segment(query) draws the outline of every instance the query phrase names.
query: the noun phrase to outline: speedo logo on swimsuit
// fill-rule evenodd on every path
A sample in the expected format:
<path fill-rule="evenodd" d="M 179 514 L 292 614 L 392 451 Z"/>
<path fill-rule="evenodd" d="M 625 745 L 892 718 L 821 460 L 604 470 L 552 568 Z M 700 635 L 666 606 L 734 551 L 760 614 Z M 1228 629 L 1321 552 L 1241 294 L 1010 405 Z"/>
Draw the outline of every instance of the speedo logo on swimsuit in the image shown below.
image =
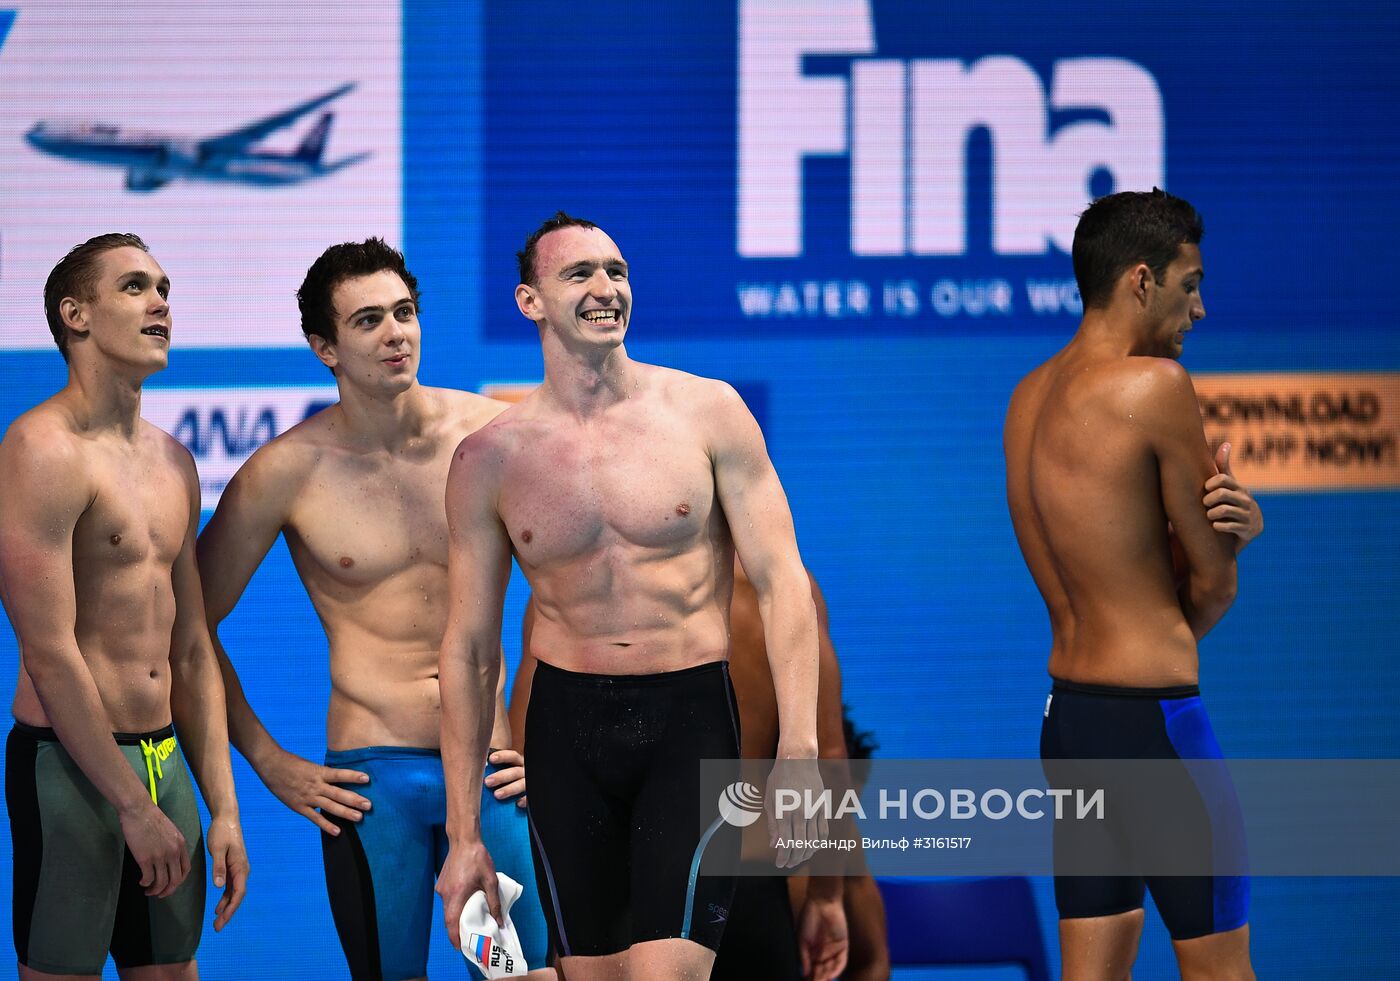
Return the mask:
<path fill-rule="evenodd" d="M 721 924 L 727 921 L 729 910 L 726 908 L 714 903 L 709 903 L 706 908 L 716 917 L 712 922 L 714 924 Z"/>
<path fill-rule="evenodd" d="M 164 780 L 162 764 L 175 750 L 177 742 L 174 736 L 165 739 L 158 743 L 151 740 L 141 739 L 140 744 L 147 768 L 149 788 L 153 803 L 158 803 L 157 796 L 157 779 Z"/>
<path fill-rule="evenodd" d="M 761 814 L 763 798 L 762 792 L 752 784 L 742 781 L 736 781 L 722 790 L 718 802 L 718 809 L 723 820 L 735 827 L 743 828 L 753 824 Z"/>

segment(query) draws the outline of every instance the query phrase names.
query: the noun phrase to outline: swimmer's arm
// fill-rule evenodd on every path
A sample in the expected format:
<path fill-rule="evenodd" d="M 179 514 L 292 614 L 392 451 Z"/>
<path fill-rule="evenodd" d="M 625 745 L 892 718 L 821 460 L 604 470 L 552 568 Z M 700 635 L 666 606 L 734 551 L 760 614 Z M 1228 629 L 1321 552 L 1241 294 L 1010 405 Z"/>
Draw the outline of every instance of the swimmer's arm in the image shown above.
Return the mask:
<path fill-rule="evenodd" d="M 492 452 L 478 433 L 465 439 L 454 455 L 447 482 L 445 502 L 449 534 L 448 573 L 449 589 L 448 618 L 440 651 L 441 743 L 447 787 L 448 820 L 447 831 L 450 839 L 479 840 L 480 795 L 485 758 L 494 725 L 495 698 L 501 673 L 500 644 L 503 605 L 510 569 L 510 541 L 496 511 L 494 479 L 488 459 Z"/>
<path fill-rule="evenodd" d="M 287 521 L 293 497 L 300 484 L 276 466 L 275 449 L 270 443 L 252 456 L 229 482 L 210 521 L 198 538 L 197 551 L 206 622 L 223 680 L 230 741 L 261 775 L 271 759 L 282 749 L 268 732 L 249 703 L 237 673 L 219 637 L 218 628 L 233 609 Z"/>
<path fill-rule="evenodd" d="M 481 839 L 480 812 L 486 754 L 494 720 L 494 699 L 499 678 L 502 610 L 511 562 L 510 540 L 496 510 L 499 456 L 481 431 L 466 438 L 454 453 L 446 488 L 445 503 L 449 537 L 448 568 L 449 597 L 447 622 L 440 650 L 441 731 L 440 738 L 446 788 L 448 853 L 434 890 L 441 896 L 449 940 L 460 949 L 460 915 L 467 899 L 478 889 L 484 892 L 491 915 L 502 922 L 499 890 L 493 863 Z"/>
<path fill-rule="evenodd" d="M 818 647 L 816 612 L 807 575 L 798 552 L 793 522 L 787 499 L 768 455 L 760 429 L 736 392 L 726 384 L 705 417 L 710 420 L 712 462 L 717 493 L 739 557 L 757 593 L 779 713 L 779 758 L 815 759 L 818 751 L 817 726 Z"/>
<path fill-rule="evenodd" d="M 817 718 L 818 756 L 823 762 L 823 772 L 833 775 L 833 792 L 837 799 L 852 786 L 843 724 L 841 672 L 830 633 L 829 613 L 825 599 L 815 579 L 809 574 L 810 589 L 816 609 L 818 630 L 818 681 Z M 827 899 L 840 902 L 844 885 L 844 876 L 815 876 L 811 877 L 807 895 L 809 899 Z M 846 818 L 833 831 L 833 835 L 848 837 L 856 831 L 853 820 Z"/>
<path fill-rule="evenodd" d="M 890 981 L 891 971 L 885 912 L 881 895 L 873 878 L 868 873 L 847 882 L 846 904 L 850 941 L 850 954 L 847 967 L 842 976 L 844 981 Z"/>
<path fill-rule="evenodd" d="M 1186 577 L 1178 593 L 1184 615 L 1198 641 L 1218 623 L 1233 602 L 1236 592 L 1236 537 L 1216 531 L 1201 504 L 1201 489 L 1217 471 L 1206 440 L 1196 397 L 1186 370 L 1174 361 L 1154 360 L 1138 406 L 1157 462 L 1163 506 L 1187 561 Z"/>
<path fill-rule="evenodd" d="M 188 491 L 190 513 L 187 534 L 171 571 L 176 611 L 171 640 L 171 710 L 184 753 L 213 819 L 239 820 L 232 775 L 223 684 L 206 621 L 199 573 L 196 563 L 196 541 L 200 510 L 199 485 L 194 463 L 187 450 L 175 444 Z"/>
<path fill-rule="evenodd" d="M 187 450 L 171 439 L 171 450 L 183 472 L 189 500 L 187 534 L 171 571 L 176 612 L 171 641 L 171 712 L 182 748 L 211 816 L 206 841 L 211 856 L 213 885 L 226 889 L 216 907 L 215 930 L 221 930 L 238 909 L 245 895 L 249 866 L 243 839 L 231 765 L 223 683 L 207 626 L 196 556 L 196 542 L 200 512 L 200 489 L 194 463 Z"/>
<path fill-rule="evenodd" d="M 18 641 L 22 665 L 29 676 L 50 726 L 78 767 L 119 814 L 136 815 L 155 808 L 148 791 L 115 743 L 102 698 L 76 640 L 76 605 L 72 540 L 77 522 L 96 496 L 79 451 L 62 437 L 18 424 L 13 425 L 0 450 L 0 578 L 6 610 Z"/>

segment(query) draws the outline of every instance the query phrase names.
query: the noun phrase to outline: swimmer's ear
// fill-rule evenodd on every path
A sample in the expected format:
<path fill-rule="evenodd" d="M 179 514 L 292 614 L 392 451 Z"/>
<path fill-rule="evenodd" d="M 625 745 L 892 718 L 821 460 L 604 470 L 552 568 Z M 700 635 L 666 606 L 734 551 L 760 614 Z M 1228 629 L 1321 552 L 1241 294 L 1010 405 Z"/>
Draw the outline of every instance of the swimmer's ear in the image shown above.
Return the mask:
<path fill-rule="evenodd" d="M 1131 268 L 1128 273 L 1133 296 L 1139 303 L 1146 304 L 1149 285 L 1155 283 L 1155 278 L 1150 267 L 1144 263 L 1139 263 Z"/>
<path fill-rule="evenodd" d="M 538 322 L 543 316 L 539 294 L 535 288 L 528 284 L 522 283 L 517 285 L 515 292 L 517 307 L 523 316 L 532 321 Z"/>
<path fill-rule="evenodd" d="M 80 301 L 73 297 L 65 297 L 59 302 L 58 309 L 61 319 L 67 329 L 73 334 L 81 338 L 88 336 L 90 331 L 87 325 L 86 309 Z"/>
<path fill-rule="evenodd" d="M 333 372 L 338 365 L 338 357 L 336 353 L 334 344 L 318 334 L 310 334 L 308 338 L 308 342 L 314 354 Z"/>

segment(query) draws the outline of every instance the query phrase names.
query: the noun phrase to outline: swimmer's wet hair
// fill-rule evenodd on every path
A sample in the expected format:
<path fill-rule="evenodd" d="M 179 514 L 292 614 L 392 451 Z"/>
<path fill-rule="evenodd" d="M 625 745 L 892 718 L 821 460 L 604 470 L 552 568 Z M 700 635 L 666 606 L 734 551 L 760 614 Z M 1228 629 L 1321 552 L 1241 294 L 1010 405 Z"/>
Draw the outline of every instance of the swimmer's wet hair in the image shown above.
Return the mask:
<path fill-rule="evenodd" d="M 69 334 L 58 307 L 63 299 L 71 297 L 86 302 L 94 299 L 99 271 L 98 266 L 101 255 L 112 250 L 125 247 L 137 248 L 149 254 L 149 248 L 140 237 L 131 233 L 106 233 L 92 238 L 72 248 L 49 274 L 44 289 L 44 307 L 49 328 L 65 361 L 69 360 L 68 344 Z"/>
<path fill-rule="evenodd" d="M 1156 187 L 1150 192 L 1120 192 L 1097 199 L 1080 217 L 1072 245 L 1073 269 L 1085 308 L 1104 307 L 1110 302 L 1115 282 L 1124 271 L 1139 263 L 1146 263 L 1159 283 L 1183 244 L 1199 244 L 1204 232 L 1203 221 L 1191 204 Z"/>
<path fill-rule="evenodd" d="M 554 216 L 548 219 L 527 238 L 524 248 L 516 253 L 519 268 L 520 282 L 529 285 L 537 285 L 538 275 L 535 265 L 538 241 L 549 233 L 566 227 L 597 228 L 596 224 L 588 220 L 570 216 L 560 209 Z"/>
<path fill-rule="evenodd" d="M 408 288 L 415 307 L 421 309 L 420 295 L 416 279 L 406 267 L 403 254 L 390 246 L 382 238 L 372 237 L 362 242 L 341 243 L 327 248 L 308 270 L 304 280 L 296 295 L 301 316 L 301 328 L 307 339 L 316 334 L 332 344 L 337 340 L 336 315 L 332 300 L 336 287 L 346 280 L 385 271 L 396 273 Z"/>

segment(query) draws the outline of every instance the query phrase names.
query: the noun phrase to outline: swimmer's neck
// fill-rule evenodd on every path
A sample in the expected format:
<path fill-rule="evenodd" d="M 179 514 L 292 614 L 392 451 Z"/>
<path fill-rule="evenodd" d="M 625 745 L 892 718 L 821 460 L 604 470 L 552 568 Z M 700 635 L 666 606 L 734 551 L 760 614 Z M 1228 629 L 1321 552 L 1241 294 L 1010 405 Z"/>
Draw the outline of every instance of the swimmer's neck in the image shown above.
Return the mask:
<path fill-rule="evenodd" d="M 135 437 L 140 425 L 141 396 L 142 384 L 146 375 L 115 371 L 109 364 L 94 364 L 76 360 L 69 364 L 68 383 L 56 398 L 70 414 L 76 429 L 82 432 L 106 431 L 116 433 L 129 440 Z"/>
<path fill-rule="evenodd" d="M 416 379 L 403 391 L 384 396 L 355 387 L 338 378 L 339 402 L 337 407 L 347 432 L 355 443 L 391 451 L 403 448 L 405 444 L 424 435 L 436 414 L 432 400 Z"/>
<path fill-rule="evenodd" d="M 565 345 L 552 330 L 542 330 L 542 350 L 545 367 L 545 379 L 540 389 L 540 399 L 547 405 L 580 417 L 586 417 L 624 401 L 637 391 L 639 383 L 637 364 L 630 360 L 623 345 Z"/>
<path fill-rule="evenodd" d="M 1094 358 L 1115 359 L 1152 354 L 1156 351 L 1149 324 L 1133 310 L 1125 308 L 1125 304 L 1115 303 L 1106 308 L 1087 309 L 1074 336 L 1064 349 Z"/>

